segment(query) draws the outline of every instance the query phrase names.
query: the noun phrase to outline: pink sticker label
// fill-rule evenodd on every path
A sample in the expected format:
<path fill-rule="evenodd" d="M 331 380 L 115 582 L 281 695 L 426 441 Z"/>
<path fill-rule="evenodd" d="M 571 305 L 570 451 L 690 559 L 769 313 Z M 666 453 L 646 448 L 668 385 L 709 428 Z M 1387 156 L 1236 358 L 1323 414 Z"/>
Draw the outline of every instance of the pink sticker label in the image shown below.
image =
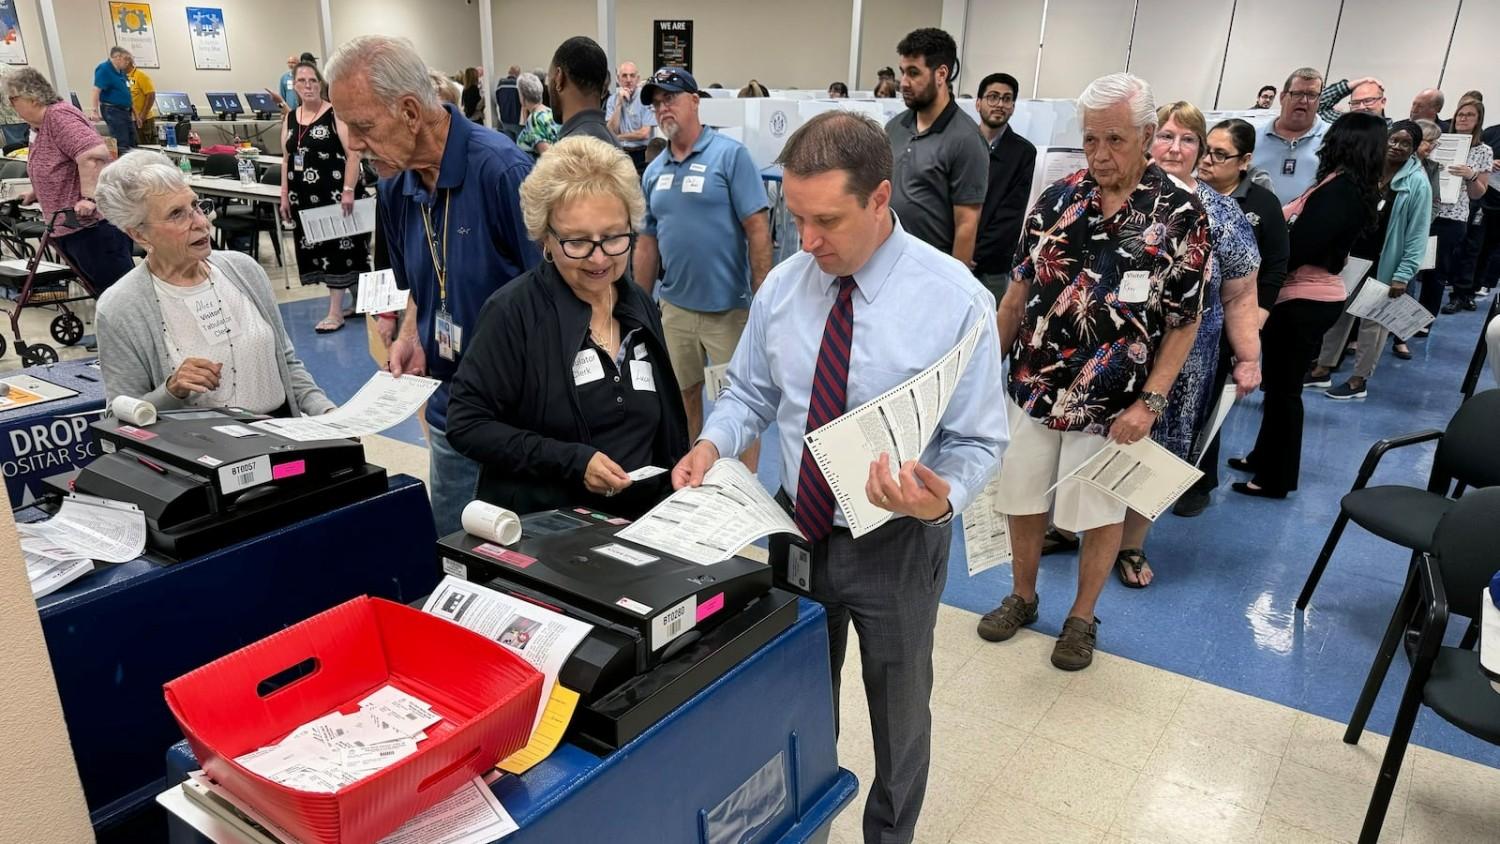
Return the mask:
<path fill-rule="evenodd" d="M 725 603 L 724 593 L 721 592 L 709 599 L 699 604 L 696 613 L 696 622 L 700 623 L 720 610 L 724 607 Z"/>
<path fill-rule="evenodd" d="M 524 569 L 537 562 L 535 558 L 498 546 L 486 543 L 476 546 L 473 550 L 477 553 L 484 555 L 513 566 Z"/>
<path fill-rule="evenodd" d="M 117 432 L 141 441 L 146 441 L 158 437 L 155 433 L 132 426 L 128 425 L 121 425 L 117 427 Z"/>
<path fill-rule="evenodd" d="M 585 508 L 574 508 L 574 512 L 584 515 L 590 515 L 592 511 Z"/>
<path fill-rule="evenodd" d="M 617 525 L 629 525 L 631 520 L 619 517 L 615 517 L 606 520 L 606 524 Z"/>
<path fill-rule="evenodd" d="M 304 474 L 306 470 L 305 460 L 296 460 L 274 466 L 272 470 L 273 479 L 278 480 L 285 478 L 293 477 Z"/>

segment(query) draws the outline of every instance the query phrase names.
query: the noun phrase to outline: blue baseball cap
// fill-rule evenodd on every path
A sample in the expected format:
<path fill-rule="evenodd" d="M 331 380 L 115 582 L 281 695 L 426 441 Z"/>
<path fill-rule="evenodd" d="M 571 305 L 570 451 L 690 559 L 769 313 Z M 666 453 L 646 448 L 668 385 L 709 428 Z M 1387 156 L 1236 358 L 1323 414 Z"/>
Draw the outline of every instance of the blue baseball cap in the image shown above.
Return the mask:
<path fill-rule="evenodd" d="M 656 90 L 672 93 L 699 93 L 699 87 L 690 72 L 683 68 L 675 67 L 664 67 L 657 70 L 643 87 L 641 92 L 642 102 L 648 105 L 652 104 Z"/>

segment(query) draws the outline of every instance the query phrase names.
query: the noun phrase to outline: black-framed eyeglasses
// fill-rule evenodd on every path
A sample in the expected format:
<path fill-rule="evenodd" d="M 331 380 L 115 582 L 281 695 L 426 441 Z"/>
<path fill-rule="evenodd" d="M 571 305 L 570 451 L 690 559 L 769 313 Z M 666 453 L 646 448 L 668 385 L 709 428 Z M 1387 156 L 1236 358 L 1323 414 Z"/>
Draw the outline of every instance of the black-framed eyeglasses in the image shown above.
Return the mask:
<path fill-rule="evenodd" d="M 1321 92 L 1305 91 L 1289 91 L 1284 94 L 1290 99 L 1295 100 L 1300 100 L 1310 102 L 1319 99 Z"/>
<path fill-rule="evenodd" d="M 1008 103 L 1013 103 L 1017 100 L 1014 95 L 995 92 L 989 92 L 982 97 L 983 101 L 988 104 L 993 105 Z"/>
<path fill-rule="evenodd" d="M 1230 153 L 1209 148 L 1204 151 L 1204 157 L 1220 164 L 1239 158 L 1244 157 L 1245 153 Z"/>
<path fill-rule="evenodd" d="M 566 257 L 576 260 L 586 260 L 592 257 L 596 249 L 601 250 L 607 257 L 617 257 L 631 250 L 639 234 L 633 231 L 616 235 L 611 235 L 599 240 L 580 238 L 563 239 L 556 231 L 549 226 L 548 231 L 559 243 L 562 252 Z"/>

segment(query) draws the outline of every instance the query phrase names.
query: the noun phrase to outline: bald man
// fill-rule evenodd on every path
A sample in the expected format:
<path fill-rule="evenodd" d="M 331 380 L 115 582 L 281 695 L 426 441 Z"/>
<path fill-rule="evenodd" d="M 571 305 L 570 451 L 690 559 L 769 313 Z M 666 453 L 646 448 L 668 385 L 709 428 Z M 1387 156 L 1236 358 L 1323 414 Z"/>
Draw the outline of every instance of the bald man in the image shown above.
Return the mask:
<path fill-rule="evenodd" d="M 1446 123 L 1440 119 L 1439 115 L 1444 105 L 1444 95 L 1439 89 L 1429 88 L 1418 93 L 1413 99 L 1410 110 L 1410 119 L 1414 121 L 1421 119 L 1431 120 L 1443 127 L 1447 131 Z"/>
<path fill-rule="evenodd" d="M 622 149 L 631 159 L 639 175 L 645 171 L 645 148 L 656 131 L 656 119 L 651 105 L 642 101 L 640 94 L 641 87 L 639 73 L 635 63 L 626 60 L 617 67 L 617 88 L 615 94 L 609 97 L 606 109 L 606 120 L 609 131 L 616 136 Z"/>

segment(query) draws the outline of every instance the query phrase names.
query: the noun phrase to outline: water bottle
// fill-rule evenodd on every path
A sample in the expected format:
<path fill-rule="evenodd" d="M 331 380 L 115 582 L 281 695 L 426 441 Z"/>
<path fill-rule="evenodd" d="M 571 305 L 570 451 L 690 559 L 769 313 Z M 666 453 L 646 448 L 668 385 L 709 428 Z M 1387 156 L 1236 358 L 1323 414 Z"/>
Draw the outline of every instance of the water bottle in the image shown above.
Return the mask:
<path fill-rule="evenodd" d="M 255 161 L 253 158 L 242 156 L 238 158 L 238 171 L 239 181 L 244 184 L 253 184 L 256 182 Z"/>
<path fill-rule="evenodd" d="M 177 143 L 176 125 L 168 124 L 161 127 L 163 136 L 163 145 L 169 147 L 175 147 Z"/>
<path fill-rule="evenodd" d="M 185 177 L 191 176 L 191 165 L 189 159 L 185 157 L 179 159 L 178 164 L 179 168 Z"/>

